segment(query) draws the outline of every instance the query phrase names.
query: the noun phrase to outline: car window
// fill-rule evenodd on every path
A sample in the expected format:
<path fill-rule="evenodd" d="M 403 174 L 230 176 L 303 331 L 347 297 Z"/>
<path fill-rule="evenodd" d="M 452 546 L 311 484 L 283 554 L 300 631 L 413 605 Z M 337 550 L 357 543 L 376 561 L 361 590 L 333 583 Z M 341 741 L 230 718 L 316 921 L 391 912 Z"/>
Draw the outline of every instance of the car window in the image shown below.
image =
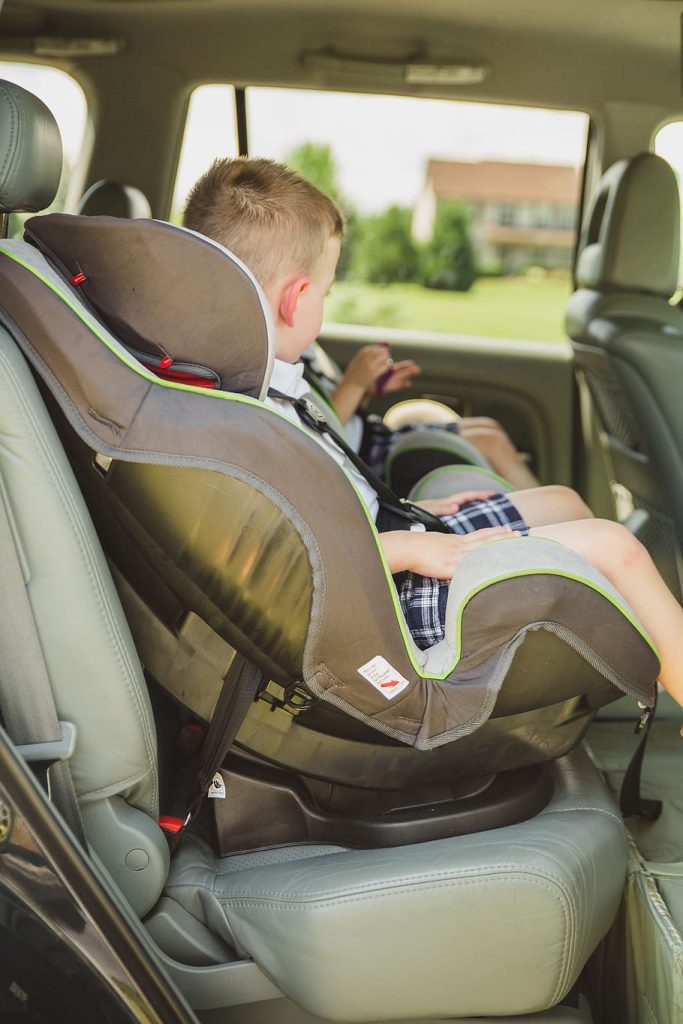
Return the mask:
<path fill-rule="evenodd" d="M 249 87 L 247 93 L 249 155 L 269 157 L 288 163 L 335 197 L 345 210 L 349 226 L 336 284 L 327 302 L 326 321 L 333 322 L 534 340 L 564 340 L 563 315 L 570 288 L 577 212 L 588 122 L 586 114 L 412 98 Z"/>
<path fill-rule="evenodd" d="M 79 196 L 86 156 L 87 104 L 85 95 L 79 84 L 65 72 L 51 67 L 40 65 L 27 65 L 11 62 L 0 62 L 0 78 L 18 84 L 39 97 L 48 107 L 54 115 L 61 132 L 64 158 L 59 190 L 53 203 L 46 212 L 61 211 L 75 203 Z M 15 236 L 21 233 L 23 222 L 28 215 L 13 215 L 10 219 L 10 235 Z"/>
<path fill-rule="evenodd" d="M 669 162 L 677 175 L 680 191 L 683 199 L 683 121 L 675 121 L 666 125 L 657 132 L 654 141 L 654 151 Z M 681 259 L 679 266 L 679 293 L 675 296 L 674 301 L 679 301 L 681 297 L 680 292 L 683 281 L 683 246 L 682 244 Z M 681 221 L 683 226 L 683 215 Z"/>
<path fill-rule="evenodd" d="M 171 219 L 174 223 L 180 223 L 188 192 L 196 180 L 209 166 L 214 159 L 221 156 L 235 157 L 238 153 L 235 108 L 234 87 L 222 84 L 197 86 L 190 98 L 172 202 Z"/>

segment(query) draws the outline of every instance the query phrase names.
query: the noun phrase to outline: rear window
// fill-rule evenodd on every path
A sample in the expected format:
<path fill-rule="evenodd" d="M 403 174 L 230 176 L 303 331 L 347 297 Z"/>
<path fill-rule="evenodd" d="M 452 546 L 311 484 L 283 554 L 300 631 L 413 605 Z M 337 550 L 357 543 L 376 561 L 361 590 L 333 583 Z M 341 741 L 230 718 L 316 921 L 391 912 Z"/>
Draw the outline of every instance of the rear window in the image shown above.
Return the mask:
<path fill-rule="evenodd" d="M 680 190 L 683 198 L 683 121 L 675 121 L 666 125 L 656 134 L 654 142 L 654 149 L 657 154 L 668 161 L 677 175 Z M 679 266 L 679 293 L 673 301 L 680 301 L 680 291 L 683 284 L 683 244 L 681 250 L 681 260 Z M 683 229 L 683 215 L 681 221 Z"/>
<path fill-rule="evenodd" d="M 197 179 L 210 165 L 215 158 L 225 156 L 234 157 L 238 154 L 235 108 L 235 91 L 231 85 L 215 84 L 202 86 L 194 90 L 190 99 L 172 202 L 171 219 L 174 223 L 180 223 L 189 190 Z"/>
<path fill-rule="evenodd" d="M 249 153 L 288 163 L 338 199 L 347 214 L 349 228 L 336 283 L 326 303 L 326 322 L 402 328 L 408 330 L 551 341 L 564 340 L 563 313 L 570 289 L 582 166 L 585 156 L 588 121 L 586 114 L 413 98 L 250 87 L 247 91 Z"/>

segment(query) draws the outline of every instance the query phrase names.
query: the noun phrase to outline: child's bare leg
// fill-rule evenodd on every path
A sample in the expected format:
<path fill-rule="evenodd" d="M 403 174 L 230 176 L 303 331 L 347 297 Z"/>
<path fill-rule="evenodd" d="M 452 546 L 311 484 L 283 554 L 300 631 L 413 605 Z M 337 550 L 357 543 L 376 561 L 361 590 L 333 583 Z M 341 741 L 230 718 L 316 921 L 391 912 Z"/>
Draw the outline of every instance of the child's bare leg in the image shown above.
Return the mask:
<path fill-rule="evenodd" d="M 683 610 L 664 583 L 649 555 L 640 542 L 621 525 L 605 520 L 593 519 L 536 528 L 531 531 L 531 535 L 554 539 L 581 555 L 602 572 L 626 600 L 658 648 L 661 662 L 660 681 L 677 702 L 683 705 Z"/>
<path fill-rule="evenodd" d="M 495 472 L 502 476 L 517 489 L 525 489 L 539 486 L 539 481 L 527 466 L 520 460 L 518 451 L 506 433 L 500 427 L 474 426 L 466 421 L 460 421 L 459 427 L 461 436 L 475 447 L 488 460 Z"/>
<path fill-rule="evenodd" d="M 548 485 L 512 492 L 508 496 L 529 527 L 534 527 L 580 520 L 591 519 L 593 514 L 578 493 L 571 488 L 561 485 Z"/>

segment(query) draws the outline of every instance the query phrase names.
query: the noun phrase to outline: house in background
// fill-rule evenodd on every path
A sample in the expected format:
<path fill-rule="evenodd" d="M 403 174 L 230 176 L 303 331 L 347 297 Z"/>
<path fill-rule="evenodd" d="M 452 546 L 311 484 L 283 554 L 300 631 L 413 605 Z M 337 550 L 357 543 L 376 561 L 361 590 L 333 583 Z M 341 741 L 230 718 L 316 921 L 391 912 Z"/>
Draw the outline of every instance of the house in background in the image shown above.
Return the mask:
<path fill-rule="evenodd" d="M 484 161 L 476 163 L 432 159 L 428 161 L 424 188 L 415 206 L 412 225 L 415 240 L 424 242 L 430 240 L 439 201 L 460 200 L 470 210 L 473 242 L 479 267 L 514 274 L 531 266 L 550 268 L 570 267 L 575 239 L 575 226 L 580 187 L 578 170 L 571 166 Z"/>

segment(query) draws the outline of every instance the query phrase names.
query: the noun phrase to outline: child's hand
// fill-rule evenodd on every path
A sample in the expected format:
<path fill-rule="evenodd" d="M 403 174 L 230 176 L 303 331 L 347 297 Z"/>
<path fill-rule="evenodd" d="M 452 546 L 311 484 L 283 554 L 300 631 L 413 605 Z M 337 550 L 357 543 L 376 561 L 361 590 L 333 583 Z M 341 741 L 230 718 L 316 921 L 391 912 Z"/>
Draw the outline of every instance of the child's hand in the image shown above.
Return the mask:
<path fill-rule="evenodd" d="M 344 382 L 359 388 L 364 392 L 368 391 L 374 384 L 375 380 L 390 368 L 392 364 L 387 347 L 383 345 L 364 346 L 351 360 L 344 373 Z"/>
<path fill-rule="evenodd" d="M 465 535 L 447 534 L 435 532 L 392 531 L 379 535 L 391 573 L 409 570 L 424 576 L 442 579 L 451 579 L 463 557 L 480 546 L 496 540 L 520 536 L 519 532 L 513 531 L 508 527 L 493 527 L 484 529 Z"/>
<path fill-rule="evenodd" d="M 459 492 L 443 498 L 427 499 L 414 503 L 435 515 L 440 516 L 452 514 L 456 513 L 461 507 L 469 502 L 480 500 L 485 500 L 491 498 L 496 492 L 492 490 L 485 490 L 477 491 L 473 490 L 471 491 Z"/>
<path fill-rule="evenodd" d="M 392 392 L 407 389 L 411 387 L 413 378 L 421 373 L 421 369 L 419 365 L 412 360 L 403 360 L 393 364 L 392 373 L 384 383 L 382 393 Z"/>

